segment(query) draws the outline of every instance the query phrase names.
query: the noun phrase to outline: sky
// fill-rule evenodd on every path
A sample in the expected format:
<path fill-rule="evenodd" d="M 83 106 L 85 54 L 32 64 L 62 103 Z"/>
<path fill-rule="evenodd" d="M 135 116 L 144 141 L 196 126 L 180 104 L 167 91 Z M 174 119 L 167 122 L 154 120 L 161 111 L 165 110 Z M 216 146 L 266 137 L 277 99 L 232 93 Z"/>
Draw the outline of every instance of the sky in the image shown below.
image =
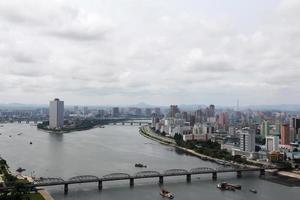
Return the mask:
<path fill-rule="evenodd" d="M 235 105 L 238 98 L 241 105 L 280 104 L 298 104 L 300 97 L 300 0 L 133 0 L 0 0 L 0 103 L 15 103 L 46 104 L 52 99 L 57 97 L 72 105 L 123 105 L 144 102 L 154 105 L 183 104 L 202 104 Z"/>

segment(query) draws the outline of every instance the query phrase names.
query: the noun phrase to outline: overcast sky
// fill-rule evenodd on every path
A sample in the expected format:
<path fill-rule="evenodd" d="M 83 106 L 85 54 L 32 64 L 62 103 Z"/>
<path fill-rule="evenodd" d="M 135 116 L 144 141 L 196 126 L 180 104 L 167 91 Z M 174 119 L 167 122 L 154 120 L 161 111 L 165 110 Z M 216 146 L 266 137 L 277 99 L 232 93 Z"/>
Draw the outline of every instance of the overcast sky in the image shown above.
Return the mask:
<path fill-rule="evenodd" d="M 0 0 L 0 103 L 13 102 L 47 104 L 49 100 L 58 97 L 64 100 L 66 104 L 86 104 L 90 105 L 113 104 L 134 104 L 140 102 L 158 105 L 179 104 L 200 104 L 235 105 L 239 97 L 241 105 L 270 104 L 298 104 L 300 99 L 300 0 L 294 0 L 46 0 Z"/>

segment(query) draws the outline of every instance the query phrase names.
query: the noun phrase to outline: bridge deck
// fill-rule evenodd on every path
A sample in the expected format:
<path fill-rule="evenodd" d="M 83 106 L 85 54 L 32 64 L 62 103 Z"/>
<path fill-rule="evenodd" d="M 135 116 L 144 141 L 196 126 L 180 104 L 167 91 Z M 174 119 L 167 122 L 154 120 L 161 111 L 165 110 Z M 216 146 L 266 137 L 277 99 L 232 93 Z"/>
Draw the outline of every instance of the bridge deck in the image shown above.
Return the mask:
<path fill-rule="evenodd" d="M 156 178 L 160 177 L 179 176 L 193 175 L 202 174 L 222 173 L 239 172 L 245 172 L 258 171 L 272 169 L 281 169 L 274 167 L 270 167 L 266 168 L 229 168 L 217 169 L 203 168 L 203 170 L 199 170 L 202 168 L 196 168 L 189 171 L 182 169 L 176 169 L 168 170 L 163 173 L 152 171 L 145 171 L 139 172 L 133 176 L 128 174 L 122 173 L 117 173 L 106 175 L 102 177 L 90 176 L 81 176 L 72 178 L 68 180 L 64 180 L 60 178 L 51 178 L 38 180 L 33 183 L 33 186 L 41 187 L 42 186 L 51 186 L 68 184 L 72 184 L 87 183 L 103 181 L 109 181 L 126 180 L 133 179 Z"/>

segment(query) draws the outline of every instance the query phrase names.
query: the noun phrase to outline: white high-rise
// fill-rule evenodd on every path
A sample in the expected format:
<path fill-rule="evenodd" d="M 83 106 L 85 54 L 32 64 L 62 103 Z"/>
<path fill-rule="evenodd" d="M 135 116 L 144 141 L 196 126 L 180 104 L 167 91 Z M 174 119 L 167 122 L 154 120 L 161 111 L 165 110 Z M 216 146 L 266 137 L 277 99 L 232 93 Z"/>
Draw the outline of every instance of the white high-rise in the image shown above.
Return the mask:
<path fill-rule="evenodd" d="M 277 136 L 267 136 L 266 139 L 266 148 L 267 152 L 278 151 L 279 149 L 279 137 Z"/>
<path fill-rule="evenodd" d="M 238 131 L 238 132 L 240 136 L 240 150 L 242 151 L 251 152 L 255 152 L 255 132 L 252 130 L 244 128 L 244 129 Z"/>
<path fill-rule="evenodd" d="M 49 110 L 49 128 L 54 129 L 58 129 L 63 128 L 64 124 L 64 101 L 61 101 L 57 98 L 52 101 L 50 101 Z"/>

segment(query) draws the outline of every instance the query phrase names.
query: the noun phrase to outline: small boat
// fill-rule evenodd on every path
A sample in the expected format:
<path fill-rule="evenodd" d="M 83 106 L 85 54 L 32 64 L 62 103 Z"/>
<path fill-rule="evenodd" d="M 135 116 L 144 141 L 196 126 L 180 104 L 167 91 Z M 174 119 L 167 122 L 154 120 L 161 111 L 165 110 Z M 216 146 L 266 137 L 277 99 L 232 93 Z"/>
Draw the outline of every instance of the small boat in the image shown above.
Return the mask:
<path fill-rule="evenodd" d="M 140 163 L 137 163 L 136 162 L 135 167 L 138 167 L 143 168 L 143 167 L 147 168 L 147 166 Z"/>
<path fill-rule="evenodd" d="M 235 191 L 235 187 L 234 187 L 231 185 L 225 182 L 221 182 L 223 183 L 219 183 L 217 184 L 217 188 L 219 188 L 221 190 L 228 190 Z"/>
<path fill-rule="evenodd" d="M 19 133 L 16 135 L 20 135 L 19 136 L 23 134 L 24 133 Z"/>
<path fill-rule="evenodd" d="M 257 192 L 257 190 L 253 189 L 249 189 L 249 191 L 256 194 Z"/>
<path fill-rule="evenodd" d="M 241 185 L 231 184 L 232 183 L 228 183 L 226 184 L 234 188 L 235 189 L 241 190 Z"/>
<path fill-rule="evenodd" d="M 31 140 L 29 144 L 32 145 L 32 144 Z"/>
<path fill-rule="evenodd" d="M 173 199 L 174 197 L 174 195 L 170 192 L 164 189 L 161 189 L 160 194 L 161 196 L 166 197 L 170 199 Z"/>

